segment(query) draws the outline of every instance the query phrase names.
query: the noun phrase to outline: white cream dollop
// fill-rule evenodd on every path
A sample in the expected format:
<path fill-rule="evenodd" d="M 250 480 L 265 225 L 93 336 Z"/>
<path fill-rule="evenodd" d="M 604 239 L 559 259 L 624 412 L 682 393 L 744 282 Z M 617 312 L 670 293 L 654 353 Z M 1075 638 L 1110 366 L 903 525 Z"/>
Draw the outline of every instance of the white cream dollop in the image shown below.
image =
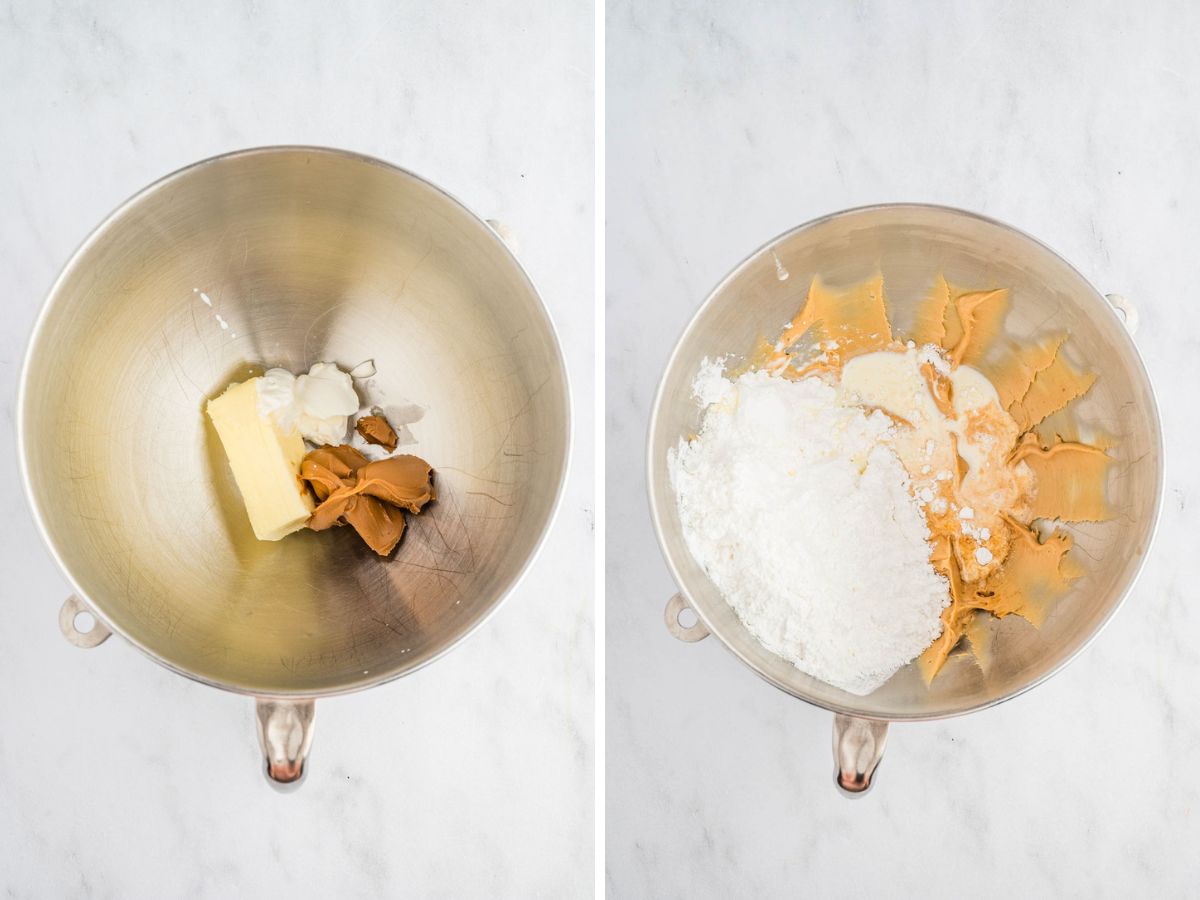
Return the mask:
<path fill-rule="evenodd" d="M 271 417 L 283 432 L 297 430 L 303 438 L 315 444 L 339 444 L 344 440 L 348 425 L 348 417 L 358 410 L 360 402 L 349 375 L 331 363 L 315 363 L 306 375 L 294 376 L 288 369 L 270 368 L 258 382 L 258 406 L 260 415 Z"/>

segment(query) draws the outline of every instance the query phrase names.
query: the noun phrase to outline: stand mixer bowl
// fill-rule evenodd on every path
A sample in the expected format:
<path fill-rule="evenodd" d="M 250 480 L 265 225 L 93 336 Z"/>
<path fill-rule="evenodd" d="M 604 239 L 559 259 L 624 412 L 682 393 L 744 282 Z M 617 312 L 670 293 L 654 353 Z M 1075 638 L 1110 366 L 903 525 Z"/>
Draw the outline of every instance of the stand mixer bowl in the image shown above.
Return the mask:
<path fill-rule="evenodd" d="M 1157 406 L 1147 373 L 1131 337 L 1137 313 L 1123 298 L 1102 296 L 1079 273 L 1047 247 L 1013 228 L 961 210 L 921 205 L 887 205 L 847 211 L 816 220 L 780 236 L 750 256 L 716 287 L 691 321 L 672 353 L 652 410 L 648 441 L 648 483 L 652 516 L 662 551 L 681 591 L 666 607 L 667 627 L 679 639 L 693 641 L 713 634 L 760 676 L 783 691 L 836 713 L 834 743 L 837 784 L 850 794 L 866 791 L 883 750 L 889 721 L 935 719 L 977 711 L 1017 695 L 1052 675 L 1093 639 L 1128 594 L 1148 552 L 1157 524 L 1163 489 L 1163 449 Z M 1054 330 L 1070 334 L 1064 350 L 1072 361 L 1100 374 L 1090 392 L 1069 408 L 1080 422 L 1098 425 L 1117 438 L 1107 497 L 1117 514 L 1109 522 L 1069 526 L 1088 571 L 1054 607 L 1040 630 L 1016 616 L 988 622 L 994 637 L 993 660 L 986 675 L 967 653 L 957 652 L 928 688 L 912 663 L 871 694 L 860 697 L 821 682 L 763 648 L 740 621 L 687 549 L 667 468 L 668 450 L 699 427 L 700 413 L 689 388 L 704 358 L 743 358 L 759 336 L 774 334 L 796 314 L 814 274 L 833 285 L 860 282 L 882 271 L 897 335 L 903 335 L 917 303 L 938 272 L 959 285 L 1011 288 L 1012 306 L 1004 327 L 1017 340 Z M 679 616 L 689 606 L 699 619 L 692 625 L 681 624 Z"/>
<path fill-rule="evenodd" d="M 303 773 L 315 698 L 367 688 L 414 671 L 449 650 L 493 613 L 531 563 L 552 521 L 566 472 L 570 439 L 569 388 L 554 328 L 533 285 L 497 233 L 438 187 L 384 162 L 342 151 L 297 147 L 242 151 L 195 164 L 159 181 L 124 204 L 77 251 L 50 292 L 32 336 L 19 391 L 20 456 L 29 499 L 43 536 L 76 590 L 59 620 L 69 640 L 88 647 L 115 631 L 157 661 L 195 680 L 259 698 L 258 718 L 268 774 L 278 782 L 296 782 Z M 364 401 L 382 408 L 417 441 L 406 448 L 434 465 L 439 499 L 414 518 L 392 558 L 377 557 L 349 528 L 297 533 L 277 542 L 256 541 L 204 403 L 257 366 L 281 366 L 296 372 L 328 360 L 347 370 L 371 359 L 377 374 L 355 382 Z M 78 611 L 93 612 L 98 626 L 86 635 L 73 626 Z"/>

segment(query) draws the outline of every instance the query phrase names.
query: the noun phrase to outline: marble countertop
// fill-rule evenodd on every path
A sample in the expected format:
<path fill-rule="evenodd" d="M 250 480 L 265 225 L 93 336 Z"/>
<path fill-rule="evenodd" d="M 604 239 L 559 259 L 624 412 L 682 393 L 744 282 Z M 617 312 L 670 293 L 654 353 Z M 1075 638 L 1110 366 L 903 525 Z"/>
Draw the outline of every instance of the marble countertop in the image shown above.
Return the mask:
<path fill-rule="evenodd" d="M 592 364 L 593 183 L 592 6 L 546 0 L 451 9 L 436 4 L 225 2 L 200 4 L 9 3 L 0 17 L 0 118 L 6 125 L 0 147 L 0 470 L 0 506 L 8 513 L 0 565 L 0 894 L 13 897 L 176 897 L 285 896 L 562 897 L 590 895 L 593 878 Z M 538 562 L 505 607 L 459 649 L 411 677 L 362 694 L 320 702 L 308 781 L 296 794 L 280 795 L 261 776 L 251 702 L 176 677 L 116 639 L 91 652 L 74 649 L 58 635 L 57 610 L 69 590 L 34 531 L 15 472 L 15 389 L 24 344 L 38 307 L 56 273 L 88 231 L 129 194 L 179 166 L 226 150 L 276 143 L 323 144 L 374 154 L 421 173 L 512 230 L 559 327 L 578 409 L 571 476 L 559 518 Z"/>
<path fill-rule="evenodd" d="M 1200 433 L 1194 391 L 1200 380 L 1200 310 L 1189 283 L 1200 232 L 1200 184 L 1193 176 L 1200 149 L 1200 68 L 1191 45 L 1200 17 L 1192 4 L 829 3 L 744 6 L 727 3 L 647 4 L 618 0 L 610 5 L 607 38 L 607 366 L 607 882 L 611 897 L 1187 896 L 1200 874 L 1200 776 L 1194 763 L 1200 744 L 1200 611 L 1186 570 L 1200 525 L 1200 473 L 1186 462 Z M 1141 308 L 1138 338 L 1160 398 L 1168 449 L 1168 486 L 1158 541 L 1137 589 L 1093 646 L 1045 685 L 989 711 L 943 722 L 893 726 L 875 790 L 861 801 L 846 801 L 832 788 L 831 714 L 792 699 L 761 681 L 714 640 L 688 646 L 672 639 L 662 625 L 663 605 L 675 590 L 653 536 L 643 492 L 643 443 L 650 401 L 673 341 L 710 288 L 749 251 L 791 226 L 838 209 L 894 200 L 930 201 L 979 210 L 1041 237 L 1105 291 L 1124 293 Z"/>

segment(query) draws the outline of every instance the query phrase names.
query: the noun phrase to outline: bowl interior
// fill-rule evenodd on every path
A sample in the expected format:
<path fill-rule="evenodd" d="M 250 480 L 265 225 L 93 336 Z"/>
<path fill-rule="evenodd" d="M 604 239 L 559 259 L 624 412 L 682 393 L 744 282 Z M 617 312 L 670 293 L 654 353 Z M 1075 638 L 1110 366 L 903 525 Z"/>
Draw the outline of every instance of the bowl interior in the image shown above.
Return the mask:
<path fill-rule="evenodd" d="M 669 566 L 700 617 L 734 652 L 770 682 L 800 698 L 837 711 L 889 719 L 926 718 L 956 714 L 994 703 L 1029 687 L 1061 666 L 1093 636 L 1116 608 L 1139 569 L 1154 531 L 1162 487 L 1161 439 L 1156 406 L 1145 370 L 1127 331 L 1104 299 L 1072 268 L 1043 245 L 1006 226 L 959 211 L 933 207 L 893 205 L 843 213 L 790 232 L 751 257 L 717 288 L 684 333 L 667 368 L 652 417 L 648 461 L 652 511 Z M 939 272 L 961 286 L 1011 288 L 1012 308 L 1005 326 L 1018 339 L 1062 328 L 1070 333 L 1066 351 L 1072 361 L 1100 373 L 1087 397 L 1070 407 L 1080 423 L 1098 426 L 1118 437 L 1107 494 L 1117 514 L 1111 522 L 1070 526 L 1088 572 L 1056 606 L 1039 630 L 1016 616 L 991 621 L 995 658 L 986 675 L 967 653 L 956 653 L 928 689 L 912 664 L 868 697 L 858 697 L 818 681 L 762 648 L 737 618 L 686 548 L 667 471 L 667 451 L 699 425 L 699 413 L 689 387 L 704 357 L 743 357 L 758 336 L 775 336 L 803 302 L 811 278 L 818 273 L 827 283 L 849 285 L 883 272 L 895 333 L 903 335 L 915 307 Z"/>
<path fill-rule="evenodd" d="M 344 153 L 299 148 L 253 151 L 201 163 L 152 186 L 113 215 L 75 256 L 49 298 L 29 352 L 21 406 L 22 449 L 32 501 L 50 543 L 74 582 L 112 626 L 167 665 L 221 686 L 260 693 L 319 694 L 375 683 L 419 666 L 472 630 L 515 583 L 549 525 L 566 465 L 570 425 L 565 375 L 552 327 L 531 284 L 491 229 L 433 186 L 392 166 Z M 357 384 L 366 401 L 384 407 L 417 441 L 408 447 L 436 468 L 439 499 L 411 524 L 393 559 L 377 558 L 348 527 L 324 533 L 301 532 L 275 543 L 255 541 L 218 439 L 203 411 L 204 402 L 259 364 L 301 370 L 320 360 L 348 368 L 372 358 L 378 374 Z"/>

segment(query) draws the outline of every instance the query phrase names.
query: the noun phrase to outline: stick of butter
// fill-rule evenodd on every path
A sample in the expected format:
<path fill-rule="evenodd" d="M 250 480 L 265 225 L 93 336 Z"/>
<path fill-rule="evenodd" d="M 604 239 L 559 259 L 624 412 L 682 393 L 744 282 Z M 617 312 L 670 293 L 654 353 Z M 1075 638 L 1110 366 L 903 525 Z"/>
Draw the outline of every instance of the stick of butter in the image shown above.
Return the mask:
<path fill-rule="evenodd" d="M 207 402 L 207 412 L 220 438 L 255 534 L 259 540 L 275 541 L 304 527 L 315 507 L 306 486 L 299 476 L 300 468 L 306 449 L 299 431 L 283 434 L 270 418 L 259 414 L 257 385 L 259 378 L 231 385 L 222 395 Z"/>

